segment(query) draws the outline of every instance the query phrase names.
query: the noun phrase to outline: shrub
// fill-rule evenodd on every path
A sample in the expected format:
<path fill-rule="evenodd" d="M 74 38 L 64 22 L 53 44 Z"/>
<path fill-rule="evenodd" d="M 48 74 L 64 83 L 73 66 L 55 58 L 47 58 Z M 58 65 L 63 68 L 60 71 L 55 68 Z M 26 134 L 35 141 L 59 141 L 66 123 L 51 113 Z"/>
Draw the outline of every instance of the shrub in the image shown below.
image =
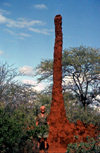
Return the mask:
<path fill-rule="evenodd" d="M 100 114 L 98 114 L 94 111 L 89 108 L 87 108 L 84 112 L 84 109 L 80 106 L 73 105 L 73 100 L 72 103 L 66 103 L 66 106 L 65 104 L 67 118 L 68 118 L 70 122 L 72 122 L 76 123 L 77 120 L 79 120 L 86 124 L 90 124 L 91 123 L 95 125 L 96 127 L 97 125 L 99 129 L 100 127 Z"/>
<path fill-rule="evenodd" d="M 9 113 L 5 112 L 5 110 L 4 109 L 0 109 L 0 151 L 4 153 L 9 153 L 9 152 L 13 153 L 18 152 L 18 145 L 23 134 L 23 128 L 22 124 L 23 126 L 22 121 L 23 123 L 22 119 L 23 121 L 23 114 L 21 118 L 21 115 L 17 114 L 14 116 L 10 116 Z M 16 118 L 16 117 L 20 118 L 21 122 L 19 122 Z"/>
<path fill-rule="evenodd" d="M 87 142 L 76 143 L 72 144 L 68 144 L 66 153 L 99 153 L 100 151 L 100 145 L 97 143 L 100 143 L 99 140 L 99 135 L 97 139 L 97 140 L 92 139 L 94 138 L 87 138 Z"/>

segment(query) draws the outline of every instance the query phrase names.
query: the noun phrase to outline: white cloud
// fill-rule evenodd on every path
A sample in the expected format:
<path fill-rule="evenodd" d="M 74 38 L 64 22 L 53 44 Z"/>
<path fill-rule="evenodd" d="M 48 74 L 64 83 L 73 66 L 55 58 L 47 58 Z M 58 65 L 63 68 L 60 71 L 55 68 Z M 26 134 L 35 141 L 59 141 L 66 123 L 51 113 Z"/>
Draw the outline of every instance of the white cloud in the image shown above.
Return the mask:
<path fill-rule="evenodd" d="M 2 49 L 1 51 L 0 49 L 0 55 L 4 54 L 3 53 Z"/>
<path fill-rule="evenodd" d="M 25 79 L 24 80 L 23 78 L 22 83 L 30 85 L 32 85 L 36 86 L 36 81 Z"/>
<path fill-rule="evenodd" d="M 5 29 L 3 30 L 7 32 L 11 35 L 14 35 L 19 37 L 17 38 L 24 39 L 26 37 L 31 37 L 31 35 L 27 33 L 16 33 L 13 31 L 9 29 Z"/>
<path fill-rule="evenodd" d="M 50 35 L 51 31 L 52 32 L 54 31 L 51 29 L 47 29 L 33 28 L 33 26 L 38 25 L 42 26 L 45 25 L 45 22 L 38 20 L 31 20 L 23 18 L 18 18 L 15 20 L 9 18 L 1 14 L 0 15 L 0 24 L 4 24 L 6 26 L 6 30 L 4 31 L 6 31 L 12 35 L 16 35 L 23 39 L 25 37 L 30 37 L 31 35 L 27 33 L 21 32 L 22 33 L 17 33 L 17 34 L 13 31 L 10 29 L 13 28 L 26 29 L 33 32 L 46 35 Z"/>
<path fill-rule="evenodd" d="M 8 27 L 19 28 L 27 28 L 31 27 L 35 25 L 44 25 L 45 23 L 39 20 L 28 20 L 23 18 L 19 18 L 15 20 L 13 20 L 4 16 L 5 15 L 0 14 L 0 24 L 4 24 Z"/>
<path fill-rule="evenodd" d="M 26 37 L 30 37 L 32 35 L 25 33 L 19 33 L 18 36 Z"/>
<path fill-rule="evenodd" d="M 0 15 L 0 24 L 3 24 L 7 22 L 7 18 L 1 14 Z"/>
<path fill-rule="evenodd" d="M 29 30 L 33 32 L 42 34 L 46 35 L 50 35 L 50 33 L 54 30 L 45 29 L 41 29 L 33 28 L 29 28 Z"/>
<path fill-rule="evenodd" d="M 18 18 L 16 21 L 11 19 L 8 19 L 8 21 L 6 25 L 8 26 L 6 27 L 11 27 L 20 28 L 24 28 L 31 27 L 35 25 L 44 25 L 44 23 L 42 21 L 38 20 L 29 20 L 22 18 Z"/>
<path fill-rule="evenodd" d="M 37 9 L 47 9 L 47 6 L 44 4 L 37 4 L 33 6 Z"/>
<path fill-rule="evenodd" d="M 72 77 L 68 76 L 66 76 L 65 78 L 64 76 L 64 81 L 65 85 L 68 85 L 69 83 L 73 83 L 73 81 Z"/>
<path fill-rule="evenodd" d="M 34 74 L 33 69 L 31 66 L 24 66 L 19 68 L 19 72 L 25 75 L 32 76 Z"/>
<path fill-rule="evenodd" d="M 38 83 L 36 87 L 34 87 L 35 90 L 40 91 L 44 90 L 46 88 L 46 84 L 44 83 L 39 83 L 39 85 Z"/>
<path fill-rule="evenodd" d="M 45 83 L 39 83 L 39 85 L 36 81 L 27 79 L 23 79 L 22 82 L 22 83 L 30 85 L 33 85 L 33 89 L 37 91 L 43 91 L 41 90 L 45 89 L 46 85 Z"/>

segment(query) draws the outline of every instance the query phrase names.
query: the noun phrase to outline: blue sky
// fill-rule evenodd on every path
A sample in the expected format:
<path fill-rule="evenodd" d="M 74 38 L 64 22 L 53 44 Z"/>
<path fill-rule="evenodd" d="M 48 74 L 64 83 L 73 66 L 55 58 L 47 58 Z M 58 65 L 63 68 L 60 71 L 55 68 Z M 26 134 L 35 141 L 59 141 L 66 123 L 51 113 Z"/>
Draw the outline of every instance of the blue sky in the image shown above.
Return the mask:
<path fill-rule="evenodd" d="M 39 64 L 42 59 L 46 59 L 53 58 L 54 44 L 54 18 L 56 14 L 61 14 L 63 19 L 62 18 L 63 24 L 62 23 L 63 33 L 63 49 L 71 47 L 77 47 L 81 45 L 89 46 L 99 48 L 100 46 L 100 0 L 0 0 L 0 54 L 1 62 L 5 61 L 9 64 L 14 64 L 20 71 L 24 71 L 28 74 L 34 73 L 34 68 Z M 26 79 L 32 81 L 33 78 L 27 76 L 24 80 Z"/>

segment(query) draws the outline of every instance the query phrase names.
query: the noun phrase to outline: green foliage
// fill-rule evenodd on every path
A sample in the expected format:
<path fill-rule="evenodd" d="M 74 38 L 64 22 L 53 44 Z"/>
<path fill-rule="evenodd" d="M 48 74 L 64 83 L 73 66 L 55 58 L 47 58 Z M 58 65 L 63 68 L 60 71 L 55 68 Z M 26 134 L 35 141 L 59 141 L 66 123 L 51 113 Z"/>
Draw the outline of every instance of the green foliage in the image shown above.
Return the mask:
<path fill-rule="evenodd" d="M 40 64 L 36 67 L 37 71 L 36 75 L 39 75 L 42 76 L 38 78 L 38 82 L 43 81 L 41 80 L 47 79 L 47 78 L 51 80 L 52 77 L 51 76 L 53 73 L 53 60 L 42 60 Z"/>
<path fill-rule="evenodd" d="M 72 47 L 69 49 L 65 49 L 63 55 L 63 62 L 65 66 L 70 64 L 70 66 L 73 66 L 77 72 L 84 72 L 84 69 L 85 71 L 88 67 L 88 70 L 92 71 L 90 70 L 93 70 L 89 68 L 92 68 L 93 65 L 92 64 L 98 64 L 96 63 L 100 62 L 99 55 L 100 57 L 99 51 L 98 49 L 89 47 L 81 46 L 78 47 L 76 47 L 72 48 Z M 94 65 L 96 66 L 98 65 Z"/>
<path fill-rule="evenodd" d="M 1 73 L 1 80 L 4 80 L 1 83 L 1 89 L 0 116 L 0 153 L 21 153 L 25 152 L 30 153 L 33 151 L 33 147 L 35 148 L 37 140 L 37 133 L 42 133 L 43 134 L 48 131 L 48 127 L 44 126 L 40 127 L 35 125 L 35 122 L 38 111 L 37 111 L 41 105 L 45 105 L 49 113 L 50 109 L 51 99 L 51 95 L 45 87 L 46 92 L 38 94 L 27 87 L 18 85 L 13 83 L 13 78 L 15 78 L 17 74 L 14 69 L 10 69 L 5 64 L 1 67 L 1 72 L 7 72 L 4 77 L 3 73 Z M 64 51 L 62 61 L 63 79 L 64 82 L 64 77 L 69 76 L 73 79 L 74 85 L 69 84 L 68 87 L 65 83 L 65 88 L 64 97 L 67 117 L 70 122 L 75 122 L 75 124 L 78 119 L 87 124 L 92 123 L 100 128 L 100 115 L 97 115 L 96 112 L 89 110 L 91 109 L 86 109 L 85 112 L 82 108 L 77 106 L 73 104 L 76 100 L 72 93 L 75 92 L 78 93 L 78 98 L 83 94 L 82 96 L 88 98 L 86 94 L 88 93 L 89 85 L 92 87 L 95 83 L 96 88 L 97 86 L 95 80 L 99 73 L 100 64 L 100 58 L 99 53 L 97 49 L 83 47 L 81 46 L 77 48 L 73 48 Z M 43 60 L 37 68 L 37 75 L 41 76 L 38 79 L 39 82 L 46 79 L 52 83 L 53 65 L 53 60 Z M 72 148 L 78 150 L 84 151 L 84 149 L 90 149 L 90 152 L 94 151 L 94 152 L 98 151 L 98 147 L 94 140 L 87 143 L 77 144 L 69 145 L 69 149 L 72 150 Z M 66 93 L 66 92 L 67 87 L 74 92 L 71 93 Z M 29 125 L 30 130 L 26 130 Z M 9 75 L 9 72 L 11 72 L 12 75 Z M 78 78 L 82 78 L 79 81 Z M 34 103 L 28 103 L 29 101 Z M 74 137 L 77 139 L 77 135 Z M 4 71 L 2 71 L 3 67 Z M 7 104 L 6 106 L 5 108 L 5 104 Z M 34 152 L 36 152 L 35 150 L 34 148 Z M 89 148 L 87 147 L 92 146 Z M 47 88 L 50 89 L 52 88 Z M 35 94 L 35 99 L 34 97 Z"/>
<path fill-rule="evenodd" d="M 38 153 L 36 149 L 36 144 L 32 142 L 34 141 L 31 139 L 27 139 L 25 140 L 21 140 L 23 141 L 20 145 L 19 152 L 21 153 L 25 153 L 23 152 L 28 153 L 34 153 L 32 152 L 36 153 L 34 152 Z"/>
<path fill-rule="evenodd" d="M 37 100 L 40 104 L 41 102 L 41 106 L 42 105 L 50 104 L 51 100 L 51 95 L 47 94 L 41 94 L 43 93 L 37 95 Z"/>
<path fill-rule="evenodd" d="M 35 153 L 36 151 L 37 139 L 37 135 L 38 133 L 42 133 L 42 134 L 48 131 L 48 127 L 44 126 L 40 127 L 35 125 L 36 114 L 34 114 L 35 108 L 31 108 L 27 106 L 23 106 L 23 105 L 19 107 L 12 112 L 9 112 L 11 111 L 6 109 L 6 112 L 3 106 L 0 110 L 0 151 L 3 153 L 22 153 L 26 150 L 27 153 L 31 153 L 33 149 Z M 87 124 L 88 123 L 92 123 L 95 125 L 100 125 L 100 116 L 95 115 L 95 111 L 94 113 L 89 110 L 88 109 L 85 113 L 84 110 L 81 108 L 77 108 L 76 106 L 72 106 L 75 100 L 71 100 L 71 102 L 69 100 L 69 104 L 67 101 L 65 101 L 66 111 L 68 119 L 72 122 L 77 122 L 75 121 L 80 120 Z M 30 129 L 31 130 L 26 130 L 26 129 L 29 125 Z M 86 146 L 90 145 L 89 143 L 87 144 L 83 144 Z M 97 148 L 98 150 L 98 147 L 94 145 L 96 149 Z M 73 144 L 73 148 L 75 149 L 75 146 Z M 68 99 L 65 97 L 67 100 L 71 98 L 69 97 Z M 90 142 L 93 144 L 94 141 Z M 77 140 L 77 135 L 75 137 Z M 83 148 L 81 147 L 84 151 L 84 146 Z M 83 145 L 81 144 L 80 144 L 81 146 Z M 71 103 L 72 101 L 73 103 Z M 92 153 L 92 151 L 90 152 Z M 32 127 L 34 128 L 31 128 Z"/>
<path fill-rule="evenodd" d="M 20 150 L 22 150 L 22 153 L 23 153 L 23 148 L 28 151 L 25 152 L 30 153 L 37 152 L 37 146 L 38 136 L 41 132 L 42 137 L 44 134 L 45 133 L 48 131 L 48 126 L 43 126 L 39 127 L 41 126 L 36 126 L 35 123 L 33 127 L 29 127 L 29 128 L 26 132 L 21 139 L 20 144 Z"/>
<path fill-rule="evenodd" d="M 14 113 L 17 115 L 13 116 L 9 115 L 9 113 L 5 112 L 5 110 L 4 109 L 0 109 L 0 150 L 4 152 L 12 152 L 12 153 L 18 149 L 18 144 L 20 141 L 21 136 L 22 138 L 23 132 L 23 115 L 21 115 L 17 113 Z M 18 120 L 19 117 L 20 123 Z"/>
<path fill-rule="evenodd" d="M 66 102 L 75 100 L 75 96 L 70 92 L 65 92 L 63 93 L 64 101 L 66 101 Z"/>
<path fill-rule="evenodd" d="M 46 132 L 48 127 L 46 126 L 42 126 L 40 129 L 40 127 L 35 125 L 36 114 L 34 114 L 34 108 L 26 107 L 22 105 L 11 112 L 8 108 L 6 110 L 4 107 L 0 108 L 0 149 L 1 153 L 20 153 L 25 151 L 23 150 L 27 150 L 27 153 L 32 152 L 33 149 L 34 151 L 35 153 L 36 151 L 37 135 L 38 133 L 42 133 L 42 134 Z M 29 126 L 29 130 L 28 128 Z"/>
<path fill-rule="evenodd" d="M 78 47 L 71 48 L 69 49 L 65 49 L 62 56 L 62 70 L 63 76 L 62 74 L 63 82 L 63 90 L 65 91 L 69 90 L 77 96 L 78 102 L 79 100 L 82 104 L 85 111 L 85 107 L 90 101 L 89 97 L 88 95 L 90 87 L 92 91 L 99 89 L 99 83 L 100 65 L 100 50 L 95 48 L 80 46 Z M 38 79 L 39 82 L 45 80 L 47 80 L 49 83 L 49 87 L 52 83 L 53 69 L 53 60 L 43 60 L 37 68 L 37 73 L 35 74 L 39 76 Z M 71 81 L 66 83 L 67 78 Z M 91 98 L 92 100 L 92 95 Z"/>
<path fill-rule="evenodd" d="M 44 133 L 48 132 L 49 128 L 48 125 L 38 126 L 34 125 L 34 129 L 31 129 L 26 132 L 27 137 L 32 137 L 37 139 L 38 138 L 37 136 L 40 132 L 43 136 L 44 134 Z"/>
<path fill-rule="evenodd" d="M 66 153 L 99 153 L 100 151 L 100 144 L 97 143 L 100 143 L 99 141 L 99 137 L 97 140 L 95 140 L 92 138 L 87 138 L 87 142 L 76 143 L 72 144 L 68 144 Z"/>
<path fill-rule="evenodd" d="M 51 94 L 43 94 L 45 93 L 41 94 L 43 93 L 37 95 L 37 101 L 38 107 L 37 105 L 38 112 L 38 114 L 40 110 L 40 106 L 45 105 L 46 107 L 46 112 L 48 112 L 49 114 L 50 108 L 50 103 L 51 105 L 52 98 Z"/>
<path fill-rule="evenodd" d="M 80 120 L 85 124 L 90 124 L 90 123 L 94 124 L 94 125 L 99 127 L 100 129 L 100 113 L 98 114 L 95 109 L 95 111 L 91 110 L 91 108 L 88 108 L 84 111 L 83 107 L 79 106 L 78 107 L 75 103 L 75 100 L 71 100 L 73 101 L 65 101 L 65 105 L 67 118 L 68 118 L 70 122 L 72 122 L 76 123 L 78 119 L 79 120 Z"/>

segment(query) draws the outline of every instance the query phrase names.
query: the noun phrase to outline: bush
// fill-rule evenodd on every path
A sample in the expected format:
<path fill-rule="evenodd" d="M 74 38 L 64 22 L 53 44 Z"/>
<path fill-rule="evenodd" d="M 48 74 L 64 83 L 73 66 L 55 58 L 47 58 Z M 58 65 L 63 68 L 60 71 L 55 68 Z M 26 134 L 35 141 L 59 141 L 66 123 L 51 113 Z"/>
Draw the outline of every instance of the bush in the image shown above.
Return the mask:
<path fill-rule="evenodd" d="M 26 131 L 25 135 L 23 135 L 22 139 L 21 137 L 20 146 L 20 152 L 24 153 L 22 152 L 26 151 L 24 152 L 29 153 L 37 152 L 38 151 L 37 144 L 38 136 L 37 135 L 41 133 L 42 133 L 42 136 L 46 131 L 47 133 L 48 127 L 49 126 L 40 126 L 42 127 L 36 126 L 34 123 L 34 126 L 28 127 L 27 131 Z"/>
<path fill-rule="evenodd" d="M 23 134 L 23 114 L 21 117 L 21 115 L 16 113 L 16 115 L 15 116 L 11 116 L 9 113 L 5 112 L 6 111 L 2 108 L 1 110 L 0 108 L 0 151 L 3 153 L 10 153 L 8 152 L 13 153 L 18 152 L 18 146 L 21 138 Z M 20 120 L 20 122 L 17 118 L 16 120 L 16 117 L 21 119 Z"/>
<path fill-rule="evenodd" d="M 36 139 L 36 135 L 39 130 L 39 128 L 32 129 L 28 130 L 27 129 L 28 125 L 30 127 L 35 127 L 35 120 L 36 116 L 34 115 L 34 111 L 36 111 L 32 108 L 29 108 L 25 106 L 21 105 L 23 106 L 21 106 L 17 108 L 12 111 L 11 111 L 10 107 L 5 108 L 5 107 L 0 108 L 0 149 L 1 153 L 18 153 L 22 151 L 23 152 L 22 150 L 26 149 L 28 153 L 30 152 L 31 153 L 32 148 L 34 148 L 37 141 Z M 34 138 L 34 144 L 33 141 L 33 136 Z M 43 128 L 42 130 L 44 130 Z"/>
<path fill-rule="evenodd" d="M 99 129 L 100 127 L 100 114 L 96 115 L 98 114 L 94 111 L 90 109 L 92 108 L 87 108 L 84 112 L 84 108 L 80 106 L 73 105 L 73 101 L 69 103 L 66 102 L 65 106 L 66 110 L 66 115 L 70 122 L 72 122 L 76 123 L 77 121 L 78 120 L 79 120 L 86 124 L 90 124 L 91 123 L 95 125 L 96 127 L 97 125 Z"/>
<path fill-rule="evenodd" d="M 76 143 L 72 144 L 68 144 L 67 150 L 66 153 L 99 153 L 100 151 L 100 144 L 97 143 L 100 143 L 99 140 L 99 136 L 97 140 L 97 141 L 92 138 L 87 138 L 87 142 Z"/>

